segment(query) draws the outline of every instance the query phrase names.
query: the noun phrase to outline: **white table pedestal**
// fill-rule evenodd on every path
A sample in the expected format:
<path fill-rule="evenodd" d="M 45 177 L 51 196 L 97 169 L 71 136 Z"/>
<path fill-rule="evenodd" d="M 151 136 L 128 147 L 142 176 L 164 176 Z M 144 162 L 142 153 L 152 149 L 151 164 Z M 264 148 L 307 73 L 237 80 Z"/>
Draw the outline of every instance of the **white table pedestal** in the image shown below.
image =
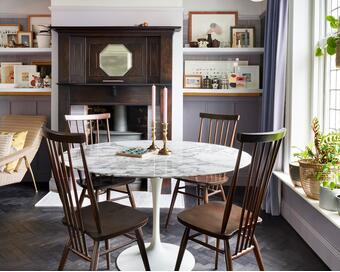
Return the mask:
<path fill-rule="evenodd" d="M 146 249 L 151 270 L 166 271 L 173 271 L 175 267 L 176 262 L 179 249 L 179 246 L 161 242 L 160 235 L 160 208 L 159 199 L 161 195 L 161 191 L 163 179 L 159 178 L 151 178 L 153 202 L 153 234 L 151 243 L 146 243 Z M 119 270 L 126 271 L 140 271 L 144 270 L 144 267 L 137 244 L 123 251 L 116 260 Z M 181 270 L 192 270 L 195 264 L 195 260 L 192 254 L 186 249 L 181 266 Z"/>

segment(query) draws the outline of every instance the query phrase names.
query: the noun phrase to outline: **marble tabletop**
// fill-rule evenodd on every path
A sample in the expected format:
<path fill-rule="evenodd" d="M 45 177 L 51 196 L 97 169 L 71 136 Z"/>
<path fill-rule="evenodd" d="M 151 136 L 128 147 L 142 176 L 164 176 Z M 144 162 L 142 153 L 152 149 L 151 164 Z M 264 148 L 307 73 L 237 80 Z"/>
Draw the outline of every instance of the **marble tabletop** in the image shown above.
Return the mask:
<path fill-rule="evenodd" d="M 202 175 L 219 174 L 233 171 L 234 169 L 238 153 L 238 149 L 217 145 L 193 142 L 168 142 L 168 147 L 172 152 L 171 156 L 151 155 L 145 158 L 136 158 L 117 156 L 116 153 L 130 147 L 148 147 L 151 141 L 125 141 L 123 142 L 114 142 L 91 145 L 85 147 L 85 153 L 89 171 L 96 174 L 112 176 L 146 178 L 172 178 L 184 176 L 195 176 Z M 79 149 L 75 148 L 72 151 L 73 168 L 82 170 L 82 163 Z M 240 168 L 244 167 L 250 164 L 251 156 L 245 152 L 243 153 Z M 155 143 L 162 147 L 162 142 L 158 141 Z"/>

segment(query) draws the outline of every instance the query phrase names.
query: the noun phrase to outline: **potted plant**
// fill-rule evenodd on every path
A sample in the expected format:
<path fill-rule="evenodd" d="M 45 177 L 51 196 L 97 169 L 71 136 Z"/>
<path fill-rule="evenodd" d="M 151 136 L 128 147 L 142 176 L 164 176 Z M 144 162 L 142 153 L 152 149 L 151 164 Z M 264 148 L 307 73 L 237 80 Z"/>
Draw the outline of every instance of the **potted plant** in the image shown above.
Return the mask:
<path fill-rule="evenodd" d="M 326 16 L 326 19 L 329 23 L 331 28 L 337 30 L 336 32 L 331 34 L 324 39 L 324 40 L 320 41 L 318 46 L 314 54 L 318 57 L 325 55 L 323 54 L 328 54 L 331 56 L 336 55 L 336 67 L 340 69 L 340 34 L 339 27 L 340 25 L 339 20 L 332 16 Z"/>
<path fill-rule="evenodd" d="M 39 32 L 36 37 L 37 41 L 38 48 L 50 48 L 51 40 L 51 26 L 49 25 L 39 25 Z"/>
<path fill-rule="evenodd" d="M 299 159 L 301 183 L 304 191 L 308 197 L 321 200 L 320 207 L 331 207 L 326 203 L 329 199 L 335 203 L 336 190 L 340 189 L 339 170 L 340 172 L 340 133 L 336 132 L 325 135 L 321 134 L 318 118 L 314 118 L 312 122 L 312 128 L 314 135 L 314 139 L 313 143 L 307 146 L 306 149 L 301 152 L 295 154 Z M 320 191 L 324 195 L 320 198 Z"/>

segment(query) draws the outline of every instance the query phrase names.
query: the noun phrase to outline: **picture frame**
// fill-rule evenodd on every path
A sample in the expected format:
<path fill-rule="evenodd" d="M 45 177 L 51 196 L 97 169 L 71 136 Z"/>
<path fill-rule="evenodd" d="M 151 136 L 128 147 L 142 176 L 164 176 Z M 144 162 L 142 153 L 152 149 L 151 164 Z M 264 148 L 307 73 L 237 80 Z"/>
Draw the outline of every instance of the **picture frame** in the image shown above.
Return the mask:
<path fill-rule="evenodd" d="M 14 82 L 14 66 L 18 65 L 22 65 L 22 62 L 2 62 L 1 64 L 0 62 L 1 78 L 1 83 L 4 84 L 13 84 Z"/>
<path fill-rule="evenodd" d="M 241 27 L 237 26 L 235 27 L 231 27 L 231 34 L 230 38 L 232 42 L 232 47 L 235 48 L 241 47 L 244 48 L 254 48 L 255 46 L 255 27 Z"/>
<path fill-rule="evenodd" d="M 17 46 L 18 43 L 17 34 L 7 34 L 7 47 L 8 47 L 12 48 Z"/>
<path fill-rule="evenodd" d="M 196 41 L 201 38 L 207 38 L 207 34 L 212 34 L 212 40 L 216 39 L 221 42 L 221 47 L 230 47 L 231 43 L 230 34 L 230 28 L 238 24 L 238 11 L 217 11 L 213 12 L 201 11 L 190 11 L 189 14 L 189 19 L 188 36 L 189 42 Z"/>
<path fill-rule="evenodd" d="M 8 46 L 8 34 L 17 34 L 20 30 L 20 25 L 18 24 L 0 24 L 0 48 L 3 48 Z"/>
<path fill-rule="evenodd" d="M 33 47 L 38 47 L 36 35 L 37 36 L 41 30 L 46 29 L 46 26 L 50 26 L 51 24 L 51 15 L 45 14 L 39 14 L 37 15 L 29 15 L 27 20 L 28 26 L 28 31 L 32 32 L 33 34 Z"/>
<path fill-rule="evenodd" d="M 14 87 L 17 88 L 29 88 L 30 86 L 30 80 L 31 74 L 37 73 L 36 72 L 37 66 L 35 65 L 18 65 L 14 66 Z"/>
<path fill-rule="evenodd" d="M 32 32 L 25 32 L 19 31 L 17 35 L 17 39 L 19 44 L 23 45 L 23 47 L 33 47 L 33 39 Z"/>
<path fill-rule="evenodd" d="M 253 66 L 239 66 L 240 75 L 246 78 L 246 88 L 249 89 L 254 89 L 258 90 L 260 88 L 259 83 L 260 75 L 259 77 L 260 71 L 260 67 L 255 65 Z"/>
<path fill-rule="evenodd" d="M 184 88 L 196 89 L 200 89 L 202 85 L 202 76 L 198 75 L 185 75 L 184 78 Z"/>

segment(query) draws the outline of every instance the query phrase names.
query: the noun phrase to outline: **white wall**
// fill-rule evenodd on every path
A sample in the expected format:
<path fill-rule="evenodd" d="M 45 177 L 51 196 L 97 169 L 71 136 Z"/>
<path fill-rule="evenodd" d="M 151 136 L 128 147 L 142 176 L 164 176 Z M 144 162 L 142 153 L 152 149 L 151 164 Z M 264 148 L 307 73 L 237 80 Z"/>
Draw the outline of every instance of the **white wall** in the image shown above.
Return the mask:
<path fill-rule="evenodd" d="M 4 18 L 5 17 L 23 17 L 32 14 L 50 14 L 49 5 L 50 7 L 50 0 L 0 0 L 0 17 Z"/>

